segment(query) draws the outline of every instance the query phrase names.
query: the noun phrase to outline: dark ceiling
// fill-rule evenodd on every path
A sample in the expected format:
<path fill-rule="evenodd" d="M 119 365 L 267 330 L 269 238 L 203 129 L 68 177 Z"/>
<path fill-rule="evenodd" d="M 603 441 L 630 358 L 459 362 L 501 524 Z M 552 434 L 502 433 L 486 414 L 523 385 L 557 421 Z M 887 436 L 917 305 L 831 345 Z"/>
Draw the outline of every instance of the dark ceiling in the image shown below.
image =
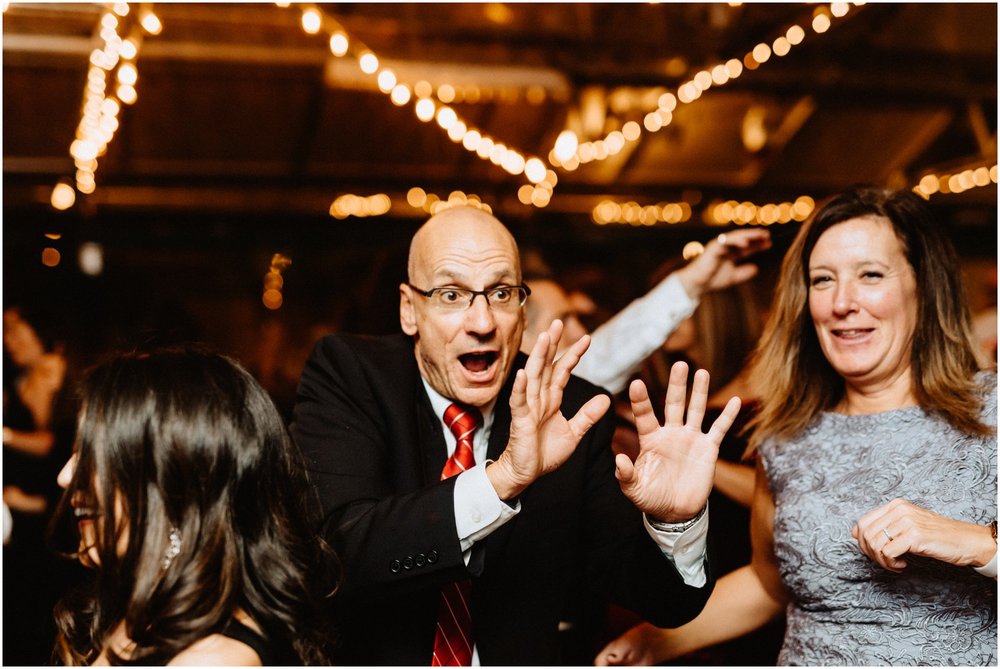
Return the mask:
<path fill-rule="evenodd" d="M 598 138 L 655 108 L 658 94 L 674 90 L 700 69 L 743 56 L 759 42 L 771 43 L 795 23 L 806 28 L 803 43 L 675 111 L 669 127 L 628 144 L 619 155 L 560 174 L 548 212 L 589 213 L 596 195 L 645 203 L 681 199 L 684 191 L 699 190 L 704 197 L 777 203 L 806 193 L 817 198 L 860 181 L 914 185 L 926 171 L 953 171 L 996 162 L 996 4 L 854 4 L 821 35 L 809 28 L 815 4 L 390 4 L 319 5 L 328 22 L 318 35 L 306 35 L 300 24 L 302 5 L 284 9 L 273 4 L 155 4 L 164 29 L 158 36 L 146 36 L 138 57 L 138 101 L 120 114 L 121 125 L 97 171 L 97 189 L 85 206 L 101 210 L 130 208 L 322 215 L 337 194 L 386 192 L 398 200 L 414 185 L 444 195 L 455 189 L 477 194 L 507 216 L 532 215 L 516 198 L 525 177 L 515 177 L 449 140 L 436 123 L 420 123 L 411 104 L 396 108 L 350 57 L 335 59 L 325 44 L 333 19 L 398 72 L 439 84 L 451 81 L 491 88 L 491 100 L 451 105 L 472 126 L 528 156 L 547 157 L 560 130 L 595 126 Z M 37 5 L 14 3 L 3 16 L 5 206 L 48 200 L 47 189 L 74 169 L 67 152 L 76 126 L 101 4 Z M 768 135 L 762 149 L 749 151 L 741 139 L 747 117 L 756 117 Z M 969 204 L 996 203 L 995 186 L 963 194 Z"/>
<path fill-rule="evenodd" d="M 48 204 L 54 183 L 75 173 L 68 151 L 78 124 L 89 62 L 106 4 L 10 4 L 3 14 L 3 182 L 5 262 L 34 259 L 49 230 L 129 247 L 118 260 L 178 276 L 200 272 L 198 250 L 252 247 L 258 267 L 274 249 L 289 249 L 303 268 L 316 248 L 340 248 L 345 273 L 380 262 L 356 250 L 401 243 L 425 213 L 407 204 L 406 193 L 415 186 L 445 198 L 455 189 L 478 196 L 524 237 L 541 244 L 586 244 L 593 255 L 628 237 L 630 253 L 649 252 L 645 241 L 711 235 L 702 214 L 720 200 L 779 203 L 807 195 L 817 199 L 861 181 L 912 188 L 927 173 L 943 174 L 997 164 L 997 4 L 854 4 L 821 35 L 810 26 L 814 14 L 830 4 L 527 3 L 361 4 L 134 4 L 119 26 L 125 37 L 144 7 L 152 7 L 163 23 L 159 35 L 144 35 L 138 55 L 138 100 L 119 114 L 120 125 L 96 171 L 96 190 L 60 214 Z M 468 99 L 451 105 L 469 125 L 529 157 L 547 158 L 560 132 L 571 127 L 585 140 L 596 140 L 655 109 L 660 95 L 677 89 L 701 69 L 743 57 L 759 43 L 772 44 L 794 24 L 805 28 L 802 43 L 673 111 L 671 123 L 658 132 L 647 132 L 609 159 L 584 164 L 572 172 L 562 169 L 547 207 L 521 204 L 517 191 L 527 182 L 454 143 L 436 123 L 417 120 L 412 102 L 398 108 L 357 65 L 357 50 L 340 59 L 332 55 L 326 40 L 338 25 L 351 37 L 353 50 L 364 44 L 406 82 L 453 83 Z M 996 255 L 996 183 L 931 198 L 952 224 L 959 250 L 992 258 Z M 604 199 L 641 204 L 687 201 L 693 212 L 688 222 L 647 228 L 593 225 L 592 208 Z M 336 221 L 327 214 L 333 200 L 343 194 L 389 194 L 393 206 L 385 217 Z M 301 13 L 310 6 L 321 10 L 325 23 L 316 36 L 303 31 Z M 745 134 L 749 126 L 763 132 L 761 146 L 748 149 Z"/>

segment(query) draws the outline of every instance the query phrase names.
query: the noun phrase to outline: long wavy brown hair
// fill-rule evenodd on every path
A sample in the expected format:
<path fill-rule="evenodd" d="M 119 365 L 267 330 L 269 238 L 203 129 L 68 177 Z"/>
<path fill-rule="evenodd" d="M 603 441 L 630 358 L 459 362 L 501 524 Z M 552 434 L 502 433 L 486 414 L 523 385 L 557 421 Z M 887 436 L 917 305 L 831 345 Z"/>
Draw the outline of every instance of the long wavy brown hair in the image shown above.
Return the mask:
<path fill-rule="evenodd" d="M 99 522 L 95 549 L 99 558 L 93 589 L 65 599 L 57 609 L 57 660 L 67 664 L 89 664 L 106 648 L 112 663 L 164 662 L 205 636 L 219 632 L 241 608 L 258 624 L 273 647 L 286 650 L 295 664 L 329 664 L 326 598 L 334 592 L 341 568 L 331 550 L 310 529 L 309 518 L 315 507 L 307 502 L 304 466 L 271 399 L 249 373 L 228 358 L 192 347 L 117 356 L 91 370 L 82 383 L 82 401 L 76 445 L 77 465 L 59 512 L 65 515 L 74 492 L 85 496 L 107 522 Z M 117 657 L 108 646 L 109 637 L 120 622 L 135 647 L 128 658 Z M 172 527 L 180 530 L 181 550 L 166 568 L 163 563 Z"/>
<path fill-rule="evenodd" d="M 961 432 L 971 435 L 987 435 L 994 431 L 979 420 L 982 408 L 975 375 L 978 369 L 969 308 L 955 250 L 924 200 L 910 191 L 894 191 L 870 187 L 860 187 L 831 198 L 802 226 L 783 261 L 770 318 L 752 361 L 752 377 L 760 384 L 761 410 L 748 427 L 753 431 L 749 447 L 751 451 L 769 438 L 790 438 L 805 429 L 819 413 L 836 405 L 844 396 L 845 382 L 823 355 L 808 308 L 808 262 L 817 240 L 829 227 L 858 217 L 877 217 L 891 223 L 916 278 L 918 306 L 911 358 L 914 393 L 923 409 L 940 415 Z"/>

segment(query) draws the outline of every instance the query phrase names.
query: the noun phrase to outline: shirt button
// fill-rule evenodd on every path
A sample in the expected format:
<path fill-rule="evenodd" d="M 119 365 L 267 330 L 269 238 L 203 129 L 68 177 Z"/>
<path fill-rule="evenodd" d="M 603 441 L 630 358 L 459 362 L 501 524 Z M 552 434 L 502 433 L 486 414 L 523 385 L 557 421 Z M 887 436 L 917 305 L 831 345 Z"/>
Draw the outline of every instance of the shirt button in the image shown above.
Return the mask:
<path fill-rule="evenodd" d="M 685 555 L 690 551 L 690 547 L 688 546 L 684 546 L 680 548 L 679 553 L 683 555 Z"/>
<path fill-rule="evenodd" d="M 482 516 L 480 512 L 476 507 L 470 511 L 470 516 L 473 522 L 477 523 L 481 521 Z"/>

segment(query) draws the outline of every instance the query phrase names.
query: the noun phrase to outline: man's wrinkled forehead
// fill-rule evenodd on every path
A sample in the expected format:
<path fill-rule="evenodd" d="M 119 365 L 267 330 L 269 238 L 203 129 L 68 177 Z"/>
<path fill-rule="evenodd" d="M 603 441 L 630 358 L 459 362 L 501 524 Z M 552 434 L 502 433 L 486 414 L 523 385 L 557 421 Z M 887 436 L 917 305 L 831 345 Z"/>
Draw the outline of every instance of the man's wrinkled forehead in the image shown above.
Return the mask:
<path fill-rule="evenodd" d="M 432 217 L 416 232 L 411 243 L 408 264 L 408 271 L 411 282 L 417 276 L 461 274 L 467 266 L 488 267 L 494 273 L 508 275 L 507 279 L 513 281 L 520 279 L 520 260 L 516 242 L 508 230 L 499 220 L 483 211 L 470 207 L 455 207 Z"/>

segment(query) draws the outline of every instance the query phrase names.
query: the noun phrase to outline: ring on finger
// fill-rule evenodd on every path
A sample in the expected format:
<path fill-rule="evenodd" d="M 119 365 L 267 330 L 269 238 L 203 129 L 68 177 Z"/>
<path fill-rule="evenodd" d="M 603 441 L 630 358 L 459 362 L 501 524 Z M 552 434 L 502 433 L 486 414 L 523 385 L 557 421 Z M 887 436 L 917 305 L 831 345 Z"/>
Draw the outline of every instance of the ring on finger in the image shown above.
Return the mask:
<path fill-rule="evenodd" d="M 717 240 L 720 245 L 725 246 L 727 237 L 725 233 L 721 233 L 723 234 L 718 235 Z"/>
<path fill-rule="evenodd" d="M 888 540 L 888 541 L 892 541 L 893 540 L 893 536 L 889 533 L 887 528 L 883 528 L 882 531 Z"/>

